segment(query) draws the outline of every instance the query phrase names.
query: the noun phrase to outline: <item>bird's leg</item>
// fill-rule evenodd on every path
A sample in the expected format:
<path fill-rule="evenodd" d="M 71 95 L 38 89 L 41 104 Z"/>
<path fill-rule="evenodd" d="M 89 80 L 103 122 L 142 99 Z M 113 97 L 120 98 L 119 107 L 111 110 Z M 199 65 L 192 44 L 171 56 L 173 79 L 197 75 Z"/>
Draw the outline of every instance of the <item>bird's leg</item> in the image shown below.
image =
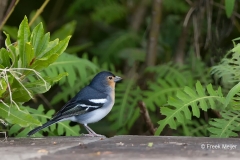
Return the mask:
<path fill-rule="evenodd" d="M 88 132 L 90 134 L 85 135 L 88 136 L 97 137 L 104 136 L 99 134 L 98 134 L 93 131 L 89 126 L 86 125 L 88 124 L 84 124 L 84 126 Z"/>
<path fill-rule="evenodd" d="M 5 136 L 4 140 L 1 141 L 7 141 L 7 137 L 6 132 L 0 132 L 0 133 L 4 134 L 4 138 Z"/>
<path fill-rule="evenodd" d="M 94 137 L 93 133 L 90 131 L 89 130 L 84 124 L 85 129 L 87 130 L 89 134 L 84 134 L 82 135 L 87 136 Z"/>

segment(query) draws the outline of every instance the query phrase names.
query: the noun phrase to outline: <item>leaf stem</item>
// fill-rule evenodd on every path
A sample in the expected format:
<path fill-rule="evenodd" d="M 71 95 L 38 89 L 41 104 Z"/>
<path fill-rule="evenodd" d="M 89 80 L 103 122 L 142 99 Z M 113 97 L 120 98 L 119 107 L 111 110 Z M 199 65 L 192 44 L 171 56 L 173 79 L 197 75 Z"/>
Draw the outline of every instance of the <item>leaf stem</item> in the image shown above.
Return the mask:
<path fill-rule="evenodd" d="M 43 11 L 46 6 L 50 0 L 45 0 L 45 1 L 40 8 L 39 8 L 34 16 L 29 23 L 29 26 L 31 26 L 36 19 Z"/>
<path fill-rule="evenodd" d="M 0 30 L 2 30 L 3 27 L 10 16 L 18 3 L 20 0 L 16 0 L 14 4 L 15 5 L 10 5 L 11 9 L 10 10 L 5 17 L 0 26 Z M 12 0 L 12 2 L 13 2 L 13 1 Z"/>

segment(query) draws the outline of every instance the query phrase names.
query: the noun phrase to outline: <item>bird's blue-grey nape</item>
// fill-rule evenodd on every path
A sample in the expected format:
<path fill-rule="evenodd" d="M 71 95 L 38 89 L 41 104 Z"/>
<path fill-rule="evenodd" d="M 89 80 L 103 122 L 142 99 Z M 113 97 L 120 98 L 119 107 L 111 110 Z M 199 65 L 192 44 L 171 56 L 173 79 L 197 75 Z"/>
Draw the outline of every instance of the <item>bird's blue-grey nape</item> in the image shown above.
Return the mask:
<path fill-rule="evenodd" d="M 115 77 L 116 76 L 112 73 L 108 71 L 103 71 L 101 72 L 100 72 L 96 75 L 95 76 L 92 80 L 90 84 L 91 84 L 100 80 L 105 80 L 106 77 L 111 76 Z"/>

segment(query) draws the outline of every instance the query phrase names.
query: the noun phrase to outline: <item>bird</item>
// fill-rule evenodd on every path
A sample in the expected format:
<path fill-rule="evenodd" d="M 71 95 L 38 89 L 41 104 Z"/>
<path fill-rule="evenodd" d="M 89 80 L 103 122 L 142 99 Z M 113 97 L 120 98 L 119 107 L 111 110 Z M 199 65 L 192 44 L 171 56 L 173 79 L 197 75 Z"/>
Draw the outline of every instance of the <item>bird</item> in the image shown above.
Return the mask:
<path fill-rule="evenodd" d="M 114 104 L 115 100 L 115 88 L 116 82 L 122 80 L 122 77 L 116 76 L 112 73 L 108 71 L 103 71 L 96 74 L 96 75 L 89 84 L 82 89 L 70 100 L 48 121 L 42 125 L 30 131 L 26 136 L 30 136 L 43 129 L 44 128 L 48 127 L 53 124 L 63 121 L 68 120 L 82 124 L 88 132 L 90 134 L 84 134 L 94 137 L 103 136 L 96 133 L 88 126 L 89 123 L 93 123 L 97 122 L 106 116 L 111 110 Z"/>

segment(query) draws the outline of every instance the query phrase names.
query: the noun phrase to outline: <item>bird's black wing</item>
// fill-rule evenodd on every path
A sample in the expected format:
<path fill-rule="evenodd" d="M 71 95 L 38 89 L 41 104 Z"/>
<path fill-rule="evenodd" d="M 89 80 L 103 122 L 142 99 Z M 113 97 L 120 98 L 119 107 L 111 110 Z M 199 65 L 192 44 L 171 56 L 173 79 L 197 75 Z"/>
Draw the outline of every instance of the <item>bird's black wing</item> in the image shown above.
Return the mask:
<path fill-rule="evenodd" d="M 66 103 L 63 107 L 53 118 L 54 119 L 61 119 L 68 118 L 74 116 L 80 115 L 93 111 L 102 107 L 107 99 L 107 94 L 100 92 L 94 89 L 89 86 L 83 88 L 75 97 Z"/>

